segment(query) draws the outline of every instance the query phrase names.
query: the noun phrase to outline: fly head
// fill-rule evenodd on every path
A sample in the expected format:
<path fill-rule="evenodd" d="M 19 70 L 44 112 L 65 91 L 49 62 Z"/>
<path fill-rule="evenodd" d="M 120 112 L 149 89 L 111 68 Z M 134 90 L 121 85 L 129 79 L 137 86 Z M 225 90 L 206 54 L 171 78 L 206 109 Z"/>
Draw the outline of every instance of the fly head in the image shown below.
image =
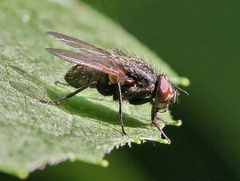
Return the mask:
<path fill-rule="evenodd" d="M 155 95 L 155 99 L 154 106 L 162 110 L 166 110 L 168 107 L 170 103 L 175 103 L 177 100 L 177 96 L 178 98 L 179 94 L 178 90 L 174 84 L 170 82 L 166 76 L 167 75 L 159 75 L 157 83 Z"/>

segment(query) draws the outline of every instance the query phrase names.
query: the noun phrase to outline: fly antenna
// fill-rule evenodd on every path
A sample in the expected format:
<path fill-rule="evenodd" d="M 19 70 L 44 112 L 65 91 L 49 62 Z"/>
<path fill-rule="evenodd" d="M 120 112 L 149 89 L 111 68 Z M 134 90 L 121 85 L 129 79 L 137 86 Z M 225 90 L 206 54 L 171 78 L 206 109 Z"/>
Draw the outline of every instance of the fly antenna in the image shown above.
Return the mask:
<path fill-rule="evenodd" d="M 175 85 L 178 90 L 186 94 L 187 95 L 188 95 L 190 94 L 186 91 Z"/>

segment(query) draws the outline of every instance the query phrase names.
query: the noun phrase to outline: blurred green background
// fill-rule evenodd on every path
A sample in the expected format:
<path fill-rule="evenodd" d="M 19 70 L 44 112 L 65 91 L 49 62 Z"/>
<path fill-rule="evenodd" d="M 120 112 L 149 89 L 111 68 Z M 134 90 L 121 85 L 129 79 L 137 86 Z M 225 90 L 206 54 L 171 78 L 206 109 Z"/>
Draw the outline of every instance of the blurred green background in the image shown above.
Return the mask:
<path fill-rule="evenodd" d="M 188 77 L 191 81 L 190 87 L 186 88 L 191 96 L 181 96 L 180 104 L 172 106 L 172 111 L 175 118 L 183 118 L 183 125 L 179 127 L 167 127 L 165 131 L 172 141 L 172 145 L 166 145 L 155 143 L 146 143 L 142 145 L 133 145 L 131 149 L 127 146 L 114 151 L 105 158 L 111 163 L 108 169 L 82 163 L 63 163 L 57 166 L 53 166 L 41 171 L 37 171 L 30 175 L 30 180 L 147 180 L 240 180 L 240 129 L 239 94 L 240 44 L 240 0 L 203 0 L 199 1 L 181 0 L 132 0 L 128 1 L 114 0 L 84 0 L 89 4 L 103 13 L 109 16 L 165 60 L 176 71 L 181 75 Z M 17 180 L 17 179 L 4 174 L 0 174 L 0 180 Z"/>

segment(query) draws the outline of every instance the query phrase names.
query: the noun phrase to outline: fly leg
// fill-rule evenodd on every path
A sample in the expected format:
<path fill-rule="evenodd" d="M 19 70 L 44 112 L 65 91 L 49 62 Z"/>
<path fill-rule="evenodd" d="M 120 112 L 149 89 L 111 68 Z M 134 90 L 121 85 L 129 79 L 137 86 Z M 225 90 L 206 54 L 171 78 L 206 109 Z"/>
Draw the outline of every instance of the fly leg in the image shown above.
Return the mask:
<path fill-rule="evenodd" d="M 159 124 L 159 120 L 160 122 L 164 122 L 164 120 L 161 120 L 161 119 L 157 117 L 157 114 L 159 110 L 160 109 L 154 108 L 154 106 L 152 106 L 151 117 L 152 121 L 152 125 L 156 126 L 159 131 L 160 131 L 162 138 L 166 139 L 170 145 L 171 141 L 163 131 Z"/>
<path fill-rule="evenodd" d="M 58 80 L 53 83 L 56 85 L 60 84 L 66 86 L 71 86 L 69 84 L 62 82 L 59 80 Z"/>
<path fill-rule="evenodd" d="M 122 108 L 122 98 L 121 87 L 120 83 L 117 83 L 118 88 L 118 92 L 119 104 L 119 114 L 120 120 L 122 131 L 123 134 L 126 135 L 127 135 L 124 129 L 123 117 Z"/>
<path fill-rule="evenodd" d="M 75 91 L 62 97 L 58 98 L 54 100 L 49 101 L 45 100 L 38 99 L 40 100 L 38 101 L 45 104 L 54 105 L 59 105 L 61 102 L 74 96 L 85 89 L 97 83 L 95 82 L 91 82 L 87 84 L 86 84 L 79 88 Z"/>

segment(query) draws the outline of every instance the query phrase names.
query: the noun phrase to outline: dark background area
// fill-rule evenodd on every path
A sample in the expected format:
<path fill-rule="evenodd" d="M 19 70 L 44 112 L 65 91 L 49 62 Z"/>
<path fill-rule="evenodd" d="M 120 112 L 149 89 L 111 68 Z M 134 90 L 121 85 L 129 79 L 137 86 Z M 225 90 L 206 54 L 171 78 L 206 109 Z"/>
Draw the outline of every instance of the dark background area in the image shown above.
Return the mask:
<path fill-rule="evenodd" d="M 240 130 L 239 93 L 240 43 L 240 1 L 235 0 L 207 0 L 195 1 L 185 0 L 179 1 L 175 0 L 151 0 L 145 1 L 135 0 L 125 1 L 117 0 L 113 1 L 107 0 L 84 0 L 89 4 L 110 17 L 154 51 L 168 63 L 178 73 L 189 78 L 191 82 L 191 86 L 186 89 L 191 96 L 181 96 L 180 104 L 172 106 L 173 116 L 183 119 L 183 125 L 179 127 L 167 127 L 165 131 L 172 141 L 172 145 L 165 145 L 151 142 L 140 145 L 132 145 L 131 149 L 127 146 L 114 151 L 105 158 L 111 163 L 108 169 L 82 163 L 65 163 L 40 171 L 34 172 L 28 180 L 146 180 L 240 180 Z M 17 180 L 1 173 L 0 180 Z"/>

